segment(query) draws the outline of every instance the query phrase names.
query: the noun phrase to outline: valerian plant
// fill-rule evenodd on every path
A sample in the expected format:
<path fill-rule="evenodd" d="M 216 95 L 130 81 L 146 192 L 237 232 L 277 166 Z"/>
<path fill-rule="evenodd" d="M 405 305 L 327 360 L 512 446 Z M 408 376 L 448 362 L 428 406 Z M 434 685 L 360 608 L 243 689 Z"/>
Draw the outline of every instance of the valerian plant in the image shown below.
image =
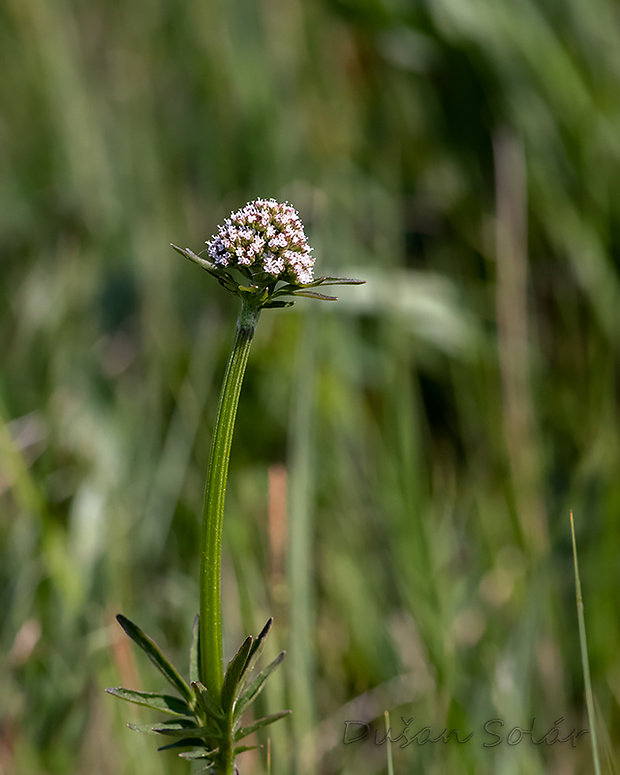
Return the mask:
<path fill-rule="evenodd" d="M 297 211 L 287 203 L 282 204 L 272 199 L 257 199 L 229 216 L 207 244 L 207 258 L 173 245 L 174 249 L 215 277 L 222 286 L 240 297 L 241 303 L 234 339 L 223 382 L 213 435 L 205 489 L 200 552 L 200 592 L 199 613 L 195 619 L 189 659 L 189 681 L 169 662 L 155 642 L 126 617 L 120 615 L 116 618 L 129 637 L 142 649 L 173 687 L 175 695 L 144 692 L 121 688 L 108 688 L 108 692 L 124 700 L 160 711 L 173 718 L 162 723 L 130 727 L 137 730 L 170 737 L 173 741 L 159 749 L 183 748 L 179 756 L 189 760 L 203 760 L 205 771 L 218 775 L 233 775 L 237 770 L 235 762 L 237 754 L 255 747 L 241 744 L 245 737 L 289 714 L 284 710 L 242 726 L 242 716 L 261 691 L 267 679 L 283 660 L 284 652 L 254 677 L 253 672 L 272 624 L 271 618 L 257 637 L 248 636 L 223 671 L 221 587 L 221 563 L 224 504 L 230 454 L 238 402 L 251 345 L 261 310 L 288 307 L 300 296 L 330 301 L 337 299 L 315 289 L 338 284 L 358 284 L 362 281 L 349 278 L 313 276 L 314 259 Z"/>

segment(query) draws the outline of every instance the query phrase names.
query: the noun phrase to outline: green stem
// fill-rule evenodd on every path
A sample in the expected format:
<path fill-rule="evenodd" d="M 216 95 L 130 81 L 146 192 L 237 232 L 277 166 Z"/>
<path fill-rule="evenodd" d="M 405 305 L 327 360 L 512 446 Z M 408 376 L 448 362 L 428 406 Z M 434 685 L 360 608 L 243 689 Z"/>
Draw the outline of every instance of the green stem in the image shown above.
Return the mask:
<path fill-rule="evenodd" d="M 583 601 L 578 563 L 577 548 L 575 536 L 573 514 L 571 510 L 570 517 L 572 546 L 573 550 L 574 568 L 580 646 L 584 679 L 587 710 L 590 728 L 590 740 L 592 748 L 594 771 L 596 775 L 601 775 L 601 770 L 599 758 L 594 702 L 592 690 L 588 656 L 588 651 L 586 633 Z"/>
<path fill-rule="evenodd" d="M 201 544 L 200 593 L 200 650 L 201 678 L 215 699 L 220 700 L 223 680 L 222 612 L 221 607 L 221 565 L 223 516 L 228 469 L 234 427 L 241 388 L 252 341 L 260 312 L 255 300 L 250 297 L 243 299 L 235 336 L 222 387 L 214 430 L 205 491 Z"/>

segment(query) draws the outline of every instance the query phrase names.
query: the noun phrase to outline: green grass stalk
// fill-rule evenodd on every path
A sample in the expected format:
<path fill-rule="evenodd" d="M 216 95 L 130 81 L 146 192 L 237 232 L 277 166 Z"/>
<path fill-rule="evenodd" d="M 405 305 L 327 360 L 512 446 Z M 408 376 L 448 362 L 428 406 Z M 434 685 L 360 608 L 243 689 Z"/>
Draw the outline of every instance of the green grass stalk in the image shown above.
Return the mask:
<path fill-rule="evenodd" d="M 292 727 L 296 748 L 295 759 L 297 771 L 307 773 L 316 771 L 315 752 L 301 744 L 306 732 L 316 724 L 313 699 L 314 673 L 314 661 L 312 653 L 313 635 L 315 630 L 313 585 L 314 579 L 313 555 L 314 533 L 313 491 L 315 480 L 315 462 L 313 454 L 314 431 L 316 427 L 315 406 L 313 401 L 314 379 L 316 368 L 316 318 L 305 317 L 300 335 L 301 346 L 298 352 L 296 371 L 297 376 L 290 422 L 289 449 L 289 512 L 295 517 L 289 520 L 289 547 L 288 572 L 290 587 L 290 628 L 297 636 L 291 641 L 289 654 L 292 719 Z"/>
<path fill-rule="evenodd" d="M 224 675 L 223 664 L 221 592 L 221 561 L 223 516 L 230 455 L 234 428 L 242 383 L 260 311 L 250 296 L 243 299 L 235 335 L 222 386 L 213 436 L 205 490 L 201 541 L 200 588 L 200 637 L 201 679 L 215 697 L 220 699 Z"/>
<path fill-rule="evenodd" d="M 580 646 L 584 678 L 586 701 L 589 723 L 595 775 L 601 775 L 595 719 L 595 715 L 588 656 L 583 601 L 578 564 L 573 515 L 571 510 L 570 518 L 576 588 L 576 593 Z"/>
<path fill-rule="evenodd" d="M 387 769 L 388 775 L 394 775 L 393 759 L 392 748 L 391 731 L 389 711 L 384 711 L 384 715 L 386 734 L 386 745 L 387 765 Z"/>

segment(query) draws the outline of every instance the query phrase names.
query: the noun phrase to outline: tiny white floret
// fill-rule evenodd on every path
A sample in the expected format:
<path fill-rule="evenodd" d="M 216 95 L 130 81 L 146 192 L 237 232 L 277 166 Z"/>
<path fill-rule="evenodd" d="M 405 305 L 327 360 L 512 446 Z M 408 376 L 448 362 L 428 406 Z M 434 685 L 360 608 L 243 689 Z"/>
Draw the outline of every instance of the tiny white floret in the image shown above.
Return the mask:
<path fill-rule="evenodd" d="M 273 199 L 263 199 L 259 198 L 231 214 L 207 244 L 209 256 L 217 266 L 247 267 L 254 274 L 262 272 L 272 277 L 303 285 L 312 282 L 314 260 L 298 213 L 289 203 L 279 203 Z"/>

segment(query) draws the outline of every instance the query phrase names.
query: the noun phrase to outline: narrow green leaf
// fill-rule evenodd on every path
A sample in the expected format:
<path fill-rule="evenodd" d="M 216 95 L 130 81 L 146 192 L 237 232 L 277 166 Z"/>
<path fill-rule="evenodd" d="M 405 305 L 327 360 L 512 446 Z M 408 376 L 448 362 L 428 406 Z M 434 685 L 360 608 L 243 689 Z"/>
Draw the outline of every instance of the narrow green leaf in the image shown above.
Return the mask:
<path fill-rule="evenodd" d="M 587 637 L 584 613 L 584 608 L 578 561 L 577 548 L 575 535 L 573 514 L 571 510 L 570 517 L 571 533 L 576 591 L 579 637 L 585 688 L 586 705 L 590 727 L 590 740 L 592 748 L 593 764 L 595 775 L 600 775 L 601 770 L 597 737 L 597 727 L 588 656 Z"/>
<path fill-rule="evenodd" d="M 291 283 L 283 285 L 272 293 L 272 298 L 289 295 L 306 295 L 307 290 L 312 293 L 311 289 L 328 285 L 355 285 L 364 284 L 365 281 L 352 278 L 325 276 L 316 279 L 310 283 L 302 284 L 293 284 Z M 323 298 L 320 293 L 316 298 Z"/>
<path fill-rule="evenodd" d="M 337 297 L 324 294 L 315 291 L 309 290 L 299 290 L 291 293 L 296 297 L 306 297 L 321 300 L 332 301 L 336 301 L 339 299 Z"/>
<path fill-rule="evenodd" d="M 366 281 L 353 278 L 327 276 L 319 278 L 312 283 L 310 287 L 322 285 L 358 285 L 365 284 Z"/>
<path fill-rule="evenodd" d="M 190 650 L 190 658 L 189 671 L 190 683 L 192 683 L 199 680 L 200 674 L 200 641 L 199 614 L 197 614 L 194 620 L 192 631 L 192 638 Z"/>
<path fill-rule="evenodd" d="M 289 294 L 294 291 L 302 287 L 311 287 L 312 283 L 310 286 L 300 286 L 296 284 L 285 284 L 276 289 L 272 294 L 273 297 L 276 297 L 280 295 L 284 295 Z"/>
<path fill-rule="evenodd" d="M 274 670 L 280 665 L 284 658 L 286 652 L 283 652 L 262 671 L 242 694 L 237 703 L 235 709 L 235 718 L 239 718 L 242 713 L 256 698 L 262 689 L 265 682 Z"/>
<path fill-rule="evenodd" d="M 211 275 L 215 277 L 222 286 L 226 289 L 233 292 L 237 293 L 242 290 L 243 290 L 243 286 L 240 286 L 231 275 L 226 272 L 222 271 L 214 272 L 216 271 L 207 270 Z"/>
<path fill-rule="evenodd" d="M 145 734 L 154 735 L 157 733 L 153 729 L 152 724 L 144 724 L 136 725 L 131 723 L 127 723 L 127 727 L 134 731 L 139 732 Z"/>
<path fill-rule="evenodd" d="M 177 697 L 163 694 L 137 691 L 125 689 L 121 687 L 106 688 L 106 692 L 126 701 L 136 704 L 145 706 L 159 711 L 178 716 L 191 716 L 192 712 L 187 703 Z"/>
<path fill-rule="evenodd" d="M 215 737 L 221 737 L 221 733 L 219 729 L 214 726 L 196 726 L 195 721 L 190 721 L 188 723 L 182 722 L 174 722 L 152 725 L 151 728 L 154 733 L 175 737 L 184 737 L 191 736 L 203 739 Z"/>
<path fill-rule="evenodd" d="M 190 255 L 197 257 L 189 249 L 184 249 L 177 246 L 170 242 L 170 246 L 177 252 L 187 258 L 191 257 L 190 256 Z"/>
<path fill-rule="evenodd" d="M 273 300 L 273 301 L 264 304 L 263 307 L 265 309 L 269 309 L 286 308 L 290 307 L 294 305 L 294 301 Z"/>
<path fill-rule="evenodd" d="M 273 616 L 267 622 L 260 633 L 255 639 L 249 652 L 247 659 L 240 677 L 240 682 L 242 678 L 245 682 L 249 677 L 256 663 L 262 652 L 272 625 L 273 623 Z"/>
<path fill-rule="evenodd" d="M 214 749 L 210 750 L 205 747 L 203 747 L 196 750 L 179 754 L 180 757 L 187 760 L 191 760 L 206 759 L 213 760 L 213 759 L 219 751 L 219 748 Z"/>
<path fill-rule="evenodd" d="M 226 275 L 232 283 L 233 281 L 229 274 L 224 272 L 211 262 L 194 253 L 189 248 L 183 249 L 178 247 L 171 243 L 171 247 L 186 258 L 195 263 L 223 284 L 227 281 L 223 281 L 223 275 Z M 225 285 L 230 290 L 236 290 L 236 287 Z"/>
<path fill-rule="evenodd" d="M 234 755 L 235 757 L 240 754 L 244 752 L 257 749 L 263 747 L 259 745 L 255 745 L 253 746 L 238 746 L 234 748 Z"/>
<path fill-rule="evenodd" d="M 193 695 L 191 689 L 172 664 L 165 657 L 156 643 L 137 626 L 126 617 L 119 613 L 116 618 L 120 625 L 131 639 L 144 651 L 151 661 L 162 673 L 176 690 L 189 702 L 193 702 Z"/>
<path fill-rule="evenodd" d="M 188 248 L 181 248 L 171 243 L 170 243 L 172 248 L 180 254 L 207 270 L 215 270 L 215 265 L 207 259 L 205 259 L 195 253 Z"/>
<path fill-rule="evenodd" d="M 315 279 L 312 282 L 298 285 L 296 284 L 289 284 L 282 286 L 278 289 L 277 293 L 288 294 L 300 289 L 309 289 L 325 285 L 355 285 L 364 284 L 366 281 L 353 278 L 330 276 L 324 276 Z"/>
<path fill-rule="evenodd" d="M 185 748 L 190 747 L 195 748 L 198 746 L 203 746 L 203 740 L 199 738 L 187 738 L 160 747 L 156 750 L 161 751 L 174 749 L 181 748 Z"/>
<path fill-rule="evenodd" d="M 208 717 L 215 719 L 219 721 L 223 720 L 225 716 L 219 704 L 215 701 L 206 687 L 199 681 L 194 681 L 192 684 L 192 688 L 201 707 Z"/>
<path fill-rule="evenodd" d="M 284 710 L 259 719 L 245 727 L 240 727 L 234 735 L 234 740 L 237 741 L 278 720 L 291 714 L 292 710 Z"/>
<path fill-rule="evenodd" d="M 227 713 L 233 706 L 237 695 L 236 691 L 250 652 L 253 644 L 253 640 L 252 636 L 248 636 L 228 665 L 226 671 L 222 688 L 222 708 Z"/>
<path fill-rule="evenodd" d="M 195 733 L 197 729 L 203 729 L 195 726 L 195 719 L 186 718 L 178 721 L 145 724 L 137 725 L 130 723 L 126 725 L 133 730 L 142 733 L 152 735 L 162 734 L 176 737 L 180 737 Z M 196 736 L 202 736 L 197 734 Z"/>

